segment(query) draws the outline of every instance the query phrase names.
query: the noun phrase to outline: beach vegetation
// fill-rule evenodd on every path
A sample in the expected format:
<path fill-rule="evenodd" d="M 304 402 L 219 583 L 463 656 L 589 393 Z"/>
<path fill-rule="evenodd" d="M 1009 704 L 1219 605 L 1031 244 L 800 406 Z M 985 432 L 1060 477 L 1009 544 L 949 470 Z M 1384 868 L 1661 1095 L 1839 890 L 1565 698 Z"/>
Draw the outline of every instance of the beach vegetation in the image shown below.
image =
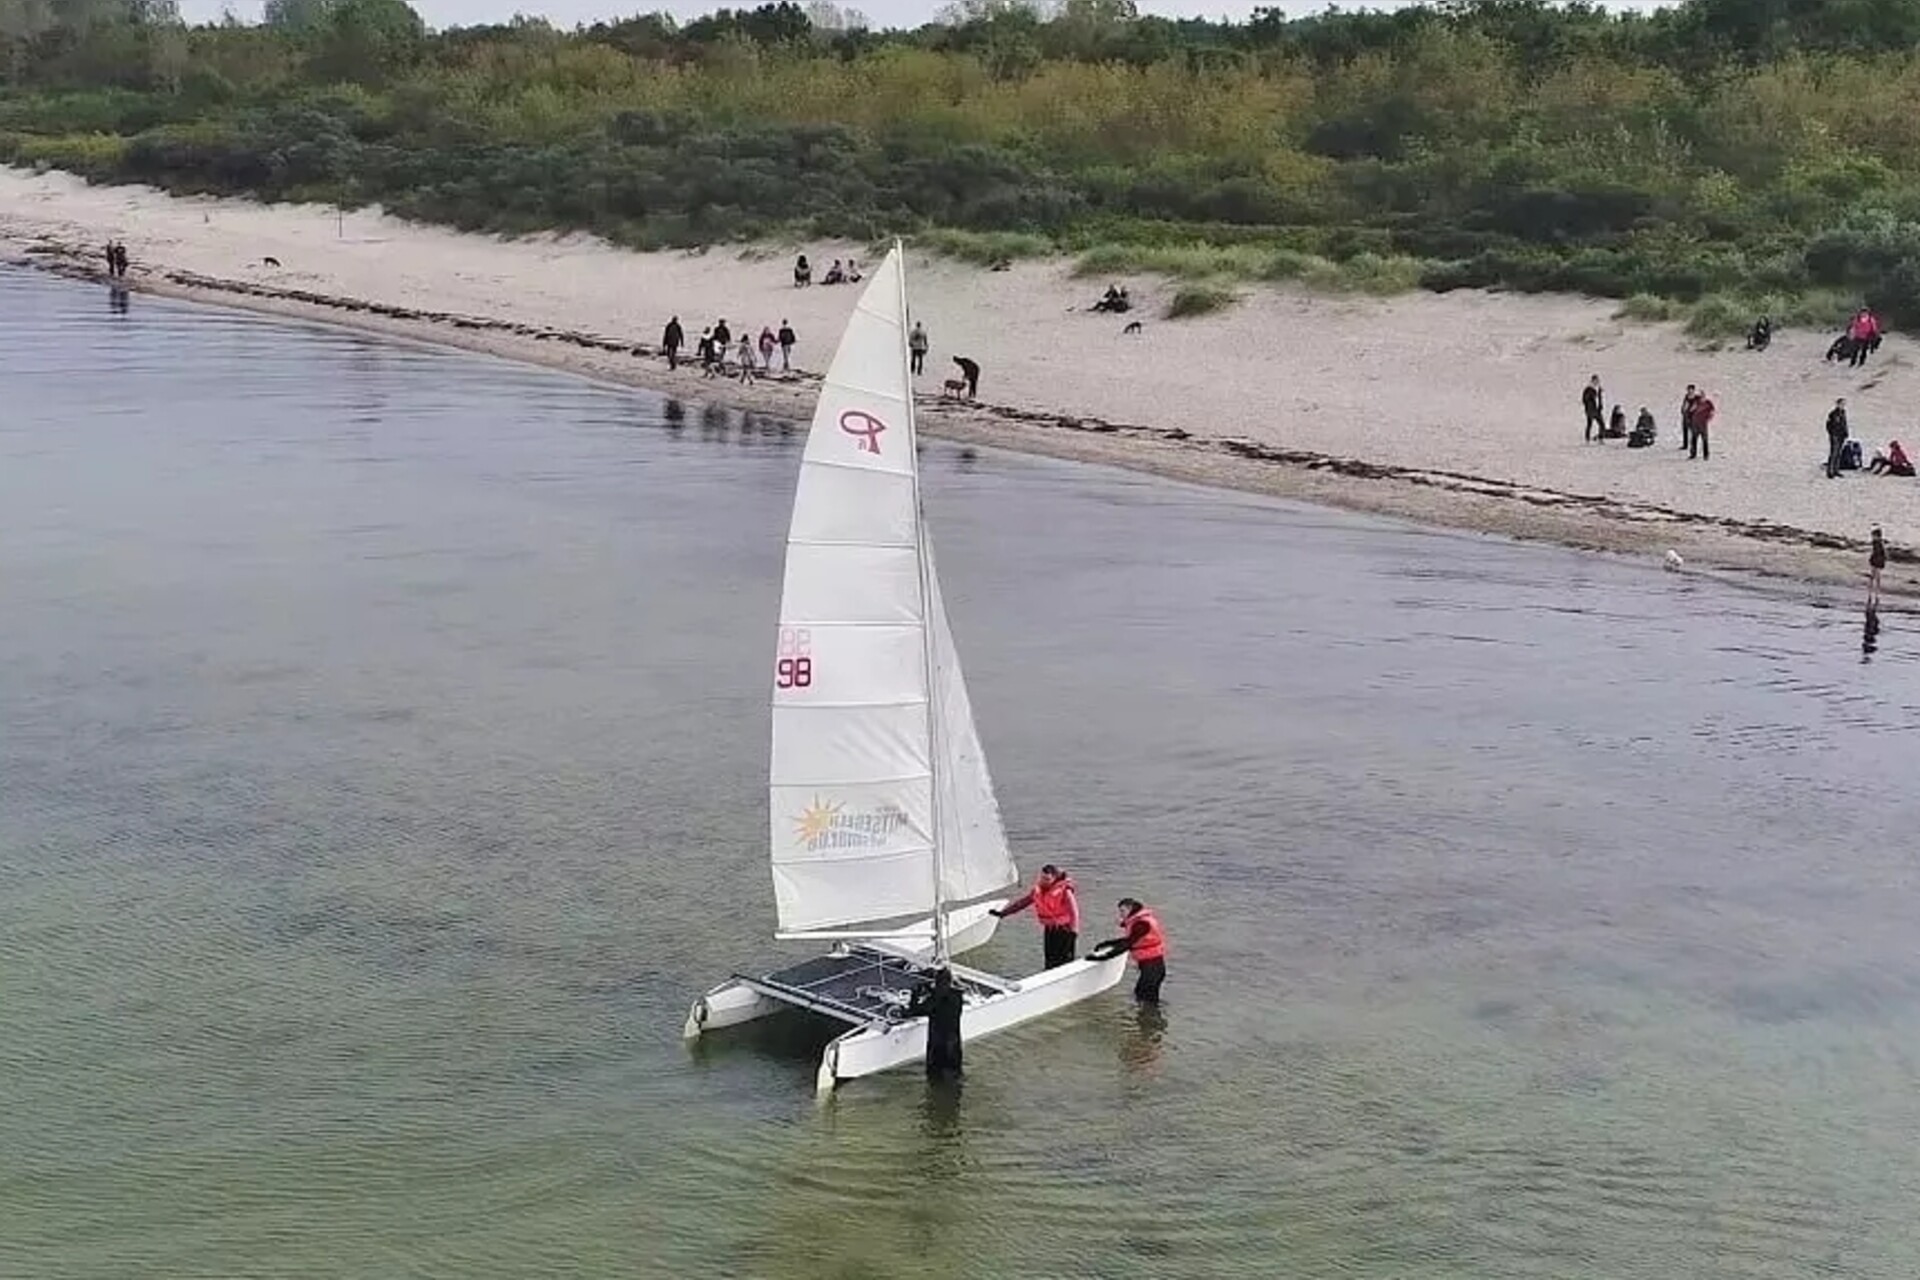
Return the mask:
<path fill-rule="evenodd" d="M 1164 311 L 1164 317 L 1170 320 L 1188 318 L 1210 314 L 1227 309 L 1238 301 L 1238 295 L 1227 281 L 1217 280 L 1188 281 L 1177 288 Z"/>
<path fill-rule="evenodd" d="M 1059 252 L 1093 278 L 1148 272 L 1183 282 L 1270 280 L 1353 292 L 1469 288 L 1572 292 L 1620 300 L 1622 312 L 1709 325 L 1718 301 L 1850 297 L 1905 325 L 1920 323 L 1920 0 L 1694 0 L 1650 11 L 1538 0 L 1472 0 L 1294 16 L 1266 7 L 1242 23 L 1140 16 L 1131 0 L 961 0 L 919 29 L 878 31 L 846 6 L 783 2 L 721 10 L 684 22 L 660 12 L 564 31 L 540 20 L 430 31 L 403 0 L 271 0 L 262 23 L 185 24 L 164 0 L 0 1 L 0 160 L 179 190 L 384 206 L 403 216 L 481 231 L 587 230 L 634 247 L 686 246 L 770 238 L 909 236 L 933 251 L 991 264 Z"/>

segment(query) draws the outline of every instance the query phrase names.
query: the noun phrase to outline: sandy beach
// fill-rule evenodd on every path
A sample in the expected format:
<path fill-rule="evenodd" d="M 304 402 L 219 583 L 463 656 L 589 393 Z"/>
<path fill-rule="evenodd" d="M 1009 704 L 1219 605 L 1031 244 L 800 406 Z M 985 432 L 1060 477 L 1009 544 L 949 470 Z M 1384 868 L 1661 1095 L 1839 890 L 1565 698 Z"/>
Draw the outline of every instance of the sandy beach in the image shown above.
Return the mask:
<path fill-rule="evenodd" d="M 1188 480 L 1637 556 L 1678 550 L 1692 570 L 1750 571 L 1821 586 L 1842 600 L 1861 586 L 1868 529 L 1880 523 L 1893 549 L 1889 591 L 1919 593 L 1920 481 L 1851 475 L 1825 480 L 1823 419 L 1836 396 L 1847 397 L 1855 433 L 1869 452 L 1893 438 L 1920 445 L 1906 408 L 1920 398 L 1920 368 L 1909 340 L 1896 334 L 1862 370 L 1824 364 L 1828 333 L 1781 332 L 1768 352 L 1704 351 L 1673 327 L 1616 321 L 1609 302 L 1468 292 L 1380 299 L 1316 297 L 1276 287 L 1247 287 L 1239 306 L 1209 317 L 1161 320 L 1170 284 L 1129 279 L 1141 332 L 1087 309 L 1107 282 L 1073 278 L 1067 262 L 1027 263 L 997 273 L 913 254 L 913 303 L 933 342 L 924 382 L 924 429 L 948 438 L 1142 469 Z M 504 241 L 402 222 L 374 212 L 177 197 L 135 187 L 91 187 L 71 176 L 0 169 L 0 250 L 8 260 L 84 275 L 100 270 L 100 245 L 117 236 L 130 248 L 135 288 L 465 347 L 692 398 L 802 418 L 811 410 L 811 378 L 765 379 L 750 387 L 669 368 L 654 350 L 668 316 L 678 314 L 691 339 L 718 317 L 755 332 L 788 319 L 799 334 L 795 367 L 816 372 L 827 360 L 858 289 L 791 286 L 791 246 L 635 254 L 583 236 Z M 1644 451 L 1582 442 L 1579 390 L 1594 373 L 1631 419 L 1644 404 L 1659 420 L 1660 444 Z M 1718 402 L 1710 461 L 1689 461 L 1678 447 L 1677 404 L 1690 381 Z M 957 406 L 937 396 L 957 354 L 983 366 L 979 405 Z M 862 246 L 807 243 L 818 277 L 832 258 L 866 254 Z"/>

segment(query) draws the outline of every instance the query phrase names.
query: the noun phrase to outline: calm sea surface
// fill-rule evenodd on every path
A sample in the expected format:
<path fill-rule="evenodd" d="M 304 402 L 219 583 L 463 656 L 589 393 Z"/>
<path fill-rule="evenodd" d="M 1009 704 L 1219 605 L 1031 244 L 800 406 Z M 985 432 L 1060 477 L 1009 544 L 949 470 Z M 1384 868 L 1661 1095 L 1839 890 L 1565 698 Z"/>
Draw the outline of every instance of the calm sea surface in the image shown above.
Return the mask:
<path fill-rule="evenodd" d="M 1099 920 L 1123 892 L 1157 904 L 1174 940 L 1164 1024 L 1140 1020 L 1121 993 L 970 1050 L 964 1092 L 943 1100 L 910 1072 L 813 1098 L 818 1033 L 803 1020 L 689 1051 L 679 1034 L 689 1000 L 733 970 L 802 956 L 772 942 L 763 794 L 775 595 L 799 432 L 481 360 L 135 297 L 124 315 L 95 290 L 0 271 L 0 1276 L 25 1280 L 242 1277 L 1649 1277 L 1920 1275 L 1920 660 L 1899 617 L 1863 664 L 1861 620 L 1603 558 L 1434 533 L 1093 470 L 928 445 L 927 494 L 972 693 L 1023 867 L 1068 864 Z M 1009 972 L 1038 962 L 1032 921 L 1014 920 L 983 958 Z"/>

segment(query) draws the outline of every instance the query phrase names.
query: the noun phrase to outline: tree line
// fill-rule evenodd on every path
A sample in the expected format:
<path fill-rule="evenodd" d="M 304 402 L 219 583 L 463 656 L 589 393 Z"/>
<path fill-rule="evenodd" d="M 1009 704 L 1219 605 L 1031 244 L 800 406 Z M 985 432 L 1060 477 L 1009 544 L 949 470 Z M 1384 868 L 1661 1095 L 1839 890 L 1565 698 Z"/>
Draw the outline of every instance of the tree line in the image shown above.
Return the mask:
<path fill-rule="evenodd" d="M 764 235 L 920 236 L 985 256 L 1065 249 L 1201 272 L 1311 276 L 1324 263 L 1334 279 L 1633 295 L 1781 311 L 1866 299 L 1898 322 L 1920 318 L 1920 0 L 1697 0 L 1646 14 L 1532 0 L 1452 0 L 1389 12 L 1331 12 L 1295 18 L 1269 8 L 1237 23 L 1140 17 L 1130 0 L 960 0 L 921 29 L 883 32 L 829 0 L 721 10 L 683 24 L 657 13 L 562 32 L 538 20 L 430 32 L 404 0 L 270 0 L 263 24 L 183 25 L 169 0 L 0 0 L 0 158 L 177 190 L 356 204 L 376 201 L 404 215 L 479 230 L 587 229 L 632 246 L 685 245 Z"/>

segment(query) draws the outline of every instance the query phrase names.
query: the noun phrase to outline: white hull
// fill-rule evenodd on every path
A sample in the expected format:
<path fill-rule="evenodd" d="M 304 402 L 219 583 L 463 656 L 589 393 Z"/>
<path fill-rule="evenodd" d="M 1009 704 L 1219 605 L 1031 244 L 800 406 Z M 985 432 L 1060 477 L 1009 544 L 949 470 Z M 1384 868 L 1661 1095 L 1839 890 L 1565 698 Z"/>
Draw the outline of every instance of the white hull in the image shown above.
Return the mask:
<path fill-rule="evenodd" d="M 1046 970 L 1011 984 L 1006 991 L 966 1005 L 961 1025 L 963 1043 L 970 1043 L 1103 993 L 1119 983 L 1126 971 L 1125 955 L 1099 961 L 1081 960 Z M 828 1092 L 841 1082 L 925 1061 L 927 1023 L 925 1017 L 897 1023 L 877 1022 L 846 1033 L 827 1045 L 816 1080 L 819 1091 Z"/>
<path fill-rule="evenodd" d="M 683 1029 L 684 1038 L 695 1039 L 704 1033 L 758 1020 L 793 1006 L 764 995 L 736 980 L 716 986 L 693 1004 Z M 1006 898 L 960 907 L 946 914 L 950 954 L 959 955 L 990 942 L 1001 920 L 990 912 L 1005 905 Z M 867 945 L 917 961 L 928 961 L 932 957 L 931 918 L 892 935 L 880 934 L 864 940 Z"/>

